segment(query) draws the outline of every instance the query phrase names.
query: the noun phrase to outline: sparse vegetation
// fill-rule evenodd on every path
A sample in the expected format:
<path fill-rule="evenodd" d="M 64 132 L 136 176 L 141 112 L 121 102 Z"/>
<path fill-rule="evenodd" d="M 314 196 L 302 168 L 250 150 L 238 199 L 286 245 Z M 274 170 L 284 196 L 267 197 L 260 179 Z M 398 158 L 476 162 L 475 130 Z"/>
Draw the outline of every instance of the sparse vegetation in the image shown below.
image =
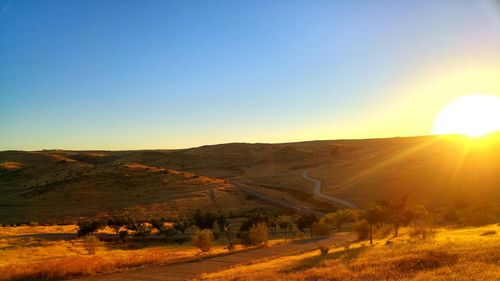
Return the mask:
<path fill-rule="evenodd" d="M 440 229 L 433 240 L 413 240 L 407 235 L 406 228 L 402 229 L 398 238 L 393 239 L 390 247 L 386 246 L 383 240 L 374 240 L 374 246 L 368 248 L 361 243 L 356 243 L 346 247 L 332 247 L 329 251 L 321 247 L 319 256 L 317 250 L 305 253 L 280 258 L 203 275 L 199 280 L 216 280 L 220 281 L 233 280 L 327 280 L 336 281 L 340 280 L 363 281 L 369 280 L 378 281 L 386 280 L 411 281 L 423 280 L 434 281 L 457 280 L 457 281 L 484 280 L 496 280 L 500 274 L 500 268 L 498 264 L 500 249 L 500 241 L 498 236 L 480 236 L 479 234 L 489 231 L 494 231 L 499 228 L 492 225 L 480 228 L 450 229 Z"/>
<path fill-rule="evenodd" d="M 192 237 L 193 244 L 197 246 L 202 252 L 207 252 L 211 249 L 214 238 L 212 231 L 209 229 L 204 229 L 200 231 L 197 234 Z"/>
<path fill-rule="evenodd" d="M 251 244 L 258 246 L 267 244 L 268 238 L 268 228 L 266 224 L 264 223 L 257 223 L 259 224 L 253 226 L 249 231 L 249 234 L 248 234 Z"/>

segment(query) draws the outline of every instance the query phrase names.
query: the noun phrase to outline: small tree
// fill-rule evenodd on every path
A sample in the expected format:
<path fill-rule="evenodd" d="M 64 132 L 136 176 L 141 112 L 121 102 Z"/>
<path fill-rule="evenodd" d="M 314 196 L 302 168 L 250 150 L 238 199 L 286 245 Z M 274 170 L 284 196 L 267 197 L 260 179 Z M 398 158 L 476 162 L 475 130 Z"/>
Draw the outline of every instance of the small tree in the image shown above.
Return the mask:
<path fill-rule="evenodd" d="M 288 233 L 293 230 L 293 225 L 292 218 L 289 216 L 280 216 L 278 219 L 278 224 L 280 229 L 284 232 L 285 232 L 285 240 L 288 239 Z"/>
<path fill-rule="evenodd" d="M 193 216 L 193 221 L 196 226 L 201 230 L 206 229 L 213 229 L 214 224 L 217 218 L 218 217 L 210 212 L 203 213 L 198 209 Z"/>
<path fill-rule="evenodd" d="M 234 246 L 232 242 L 231 236 L 231 232 L 230 223 L 228 222 L 226 222 L 224 228 L 224 233 L 225 233 L 228 240 L 228 249 L 231 250 L 235 247 Z"/>
<path fill-rule="evenodd" d="M 313 224 L 312 227 L 314 235 L 323 236 L 329 235 L 330 233 L 330 229 L 328 225 L 328 224 L 325 223 L 324 220 L 320 220 L 320 221 Z"/>
<path fill-rule="evenodd" d="M 120 230 L 118 236 L 119 234 L 119 239 L 123 242 L 124 242 L 128 239 L 129 233 L 129 231 L 127 230 Z"/>
<path fill-rule="evenodd" d="M 208 252 L 210 249 L 214 240 L 213 232 L 209 229 L 200 230 L 197 234 L 192 236 L 192 241 L 194 245 L 201 249 L 202 252 Z"/>
<path fill-rule="evenodd" d="M 300 231 L 305 232 L 305 228 L 310 228 L 310 235 L 312 238 L 313 233 L 312 232 L 312 226 L 316 221 L 317 223 L 318 219 L 316 215 L 312 213 L 308 213 L 310 214 L 302 214 L 296 222 L 297 227 Z"/>
<path fill-rule="evenodd" d="M 274 234 L 276 231 L 277 225 L 278 227 L 278 223 L 276 219 L 276 218 L 273 217 L 269 219 L 268 225 L 270 229 L 272 234 Z"/>
<path fill-rule="evenodd" d="M 95 234 L 98 230 L 103 229 L 105 225 L 102 221 L 98 220 L 84 220 L 86 221 L 81 221 L 77 223 L 77 224 L 79 228 L 77 234 L 77 236 L 83 236 L 91 234 Z"/>
<path fill-rule="evenodd" d="M 182 217 L 175 221 L 174 225 L 174 229 L 179 232 L 183 234 L 184 234 L 187 228 L 189 228 L 190 225 L 191 227 L 191 221 L 188 219 L 184 217 Z"/>
<path fill-rule="evenodd" d="M 94 235 L 85 235 L 82 241 L 83 243 L 84 248 L 86 249 L 89 255 L 94 255 L 96 251 L 96 248 L 99 246 L 100 242 L 98 238 Z"/>
<path fill-rule="evenodd" d="M 340 233 L 341 228 L 344 223 L 349 222 L 354 220 L 355 216 L 354 212 L 350 209 L 340 209 L 333 213 L 331 217 L 327 216 L 326 217 L 326 222 L 335 224 L 338 233 L 339 231 Z"/>
<path fill-rule="evenodd" d="M 363 214 L 363 217 L 369 225 L 369 232 L 370 244 L 373 244 L 373 225 L 382 221 L 384 212 L 382 208 L 379 204 L 373 202 L 368 205 Z"/>
<path fill-rule="evenodd" d="M 127 224 L 127 220 L 125 218 L 117 217 L 113 217 L 107 221 L 107 226 L 109 226 L 118 236 L 122 227 L 123 227 Z"/>
<path fill-rule="evenodd" d="M 145 237 L 149 234 L 151 233 L 152 227 L 151 225 L 145 222 L 135 222 L 134 220 L 130 219 L 128 219 L 128 222 L 126 227 L 130 230 L 134 231 L 135 232 L 135 236 L 142 237 L 143 244 L 144 242 L 145 244 Z"/>
<path fill-rule="evenodd" d="M 216 220 L 218 226 L 220 231 L 220 233 L 224 233 L 224 231 L 227 221 L 226 216 L 223 214 L 221 213 L 217 215 Z"/>
<path fill-rule="evenodd" d="M 267 244 L 268 238 L 268 228 L 266 224 L 264 223 L 259 223 L 251 228 L 249 231 L 249 239 L 252 244 L 255 245 L 259 246 L 263 244 Z"/>

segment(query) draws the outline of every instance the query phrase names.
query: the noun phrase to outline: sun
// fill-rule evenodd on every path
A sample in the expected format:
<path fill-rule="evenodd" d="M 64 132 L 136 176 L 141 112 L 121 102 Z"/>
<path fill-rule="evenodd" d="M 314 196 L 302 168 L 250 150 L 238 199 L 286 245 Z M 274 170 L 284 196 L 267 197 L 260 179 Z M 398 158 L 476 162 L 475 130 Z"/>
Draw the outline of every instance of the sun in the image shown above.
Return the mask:
<path fill-rule="evenodd" d="M 433 134 L 462 134 L 474 137 L 482 136 L 491 132 L 500 131 L 500 97 L 492 95 L 476 94 L 478 95 L 469 95 L 460 97 L 446 106 L 436 117 L 433 130 Z"/>

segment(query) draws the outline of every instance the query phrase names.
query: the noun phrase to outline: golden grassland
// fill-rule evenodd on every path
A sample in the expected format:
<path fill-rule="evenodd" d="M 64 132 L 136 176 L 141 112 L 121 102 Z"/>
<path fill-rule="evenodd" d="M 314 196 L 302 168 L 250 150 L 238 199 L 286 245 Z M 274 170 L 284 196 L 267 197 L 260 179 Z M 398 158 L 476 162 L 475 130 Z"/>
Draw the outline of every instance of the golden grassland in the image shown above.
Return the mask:
<path fill-rule="evenodd" d="M 83 275 L 91 275 L 115 272 L 148 265 L 159 265 L 196 259 L 228 253 L 224 237 L 220 237 L 209 253 L 201 253 L 199 249 L 193 246 L 188 242 L 182 245 L 174 244 L 163 244 L 162 239 L 156 242 L 149 242 L 145 244 L 138 242 L 121 243 L 117 242 L 98 242 L 94 254 L 90 256 L 83 240 L 74 238 L 74 234 L 77 228 L 74 224 L 66 226 L 42 226 L 0 227 L 0 280 L 49 280 L 66 278 Z M 51 234 L 72 234 L 67 239 L 50 239 L 45 236 Z M 286 242 L 280 238 L 269 241 L 270 246 Z M 240 251 L 250 249 L 238 245 L 233 251 Z M 109 229 L 105 229 L 100 233 L 109 234 L 113 232 Z"/>
<path fill-rule="evenodd" d="M 437 281 L 452 280 L 499 280 L 500 272 L 500 225 L 491 225 L 482 227 L 454 229 L 439 229 L 435 237 L 429 240 L 411 240 L 404 229 L 399 238 L 391 239 L 392 243 L 386 245 L 386 240 L 375 240 L 373 246 L 369 246 L 365 243 L 354 243 L 348 247 L 332 247 L 327 255 L 321 256 L 318 250 L 305 253 L 237 267 L 218 272 L 200 276 L 198 280 L 336 280 L 413 280 Z"/>

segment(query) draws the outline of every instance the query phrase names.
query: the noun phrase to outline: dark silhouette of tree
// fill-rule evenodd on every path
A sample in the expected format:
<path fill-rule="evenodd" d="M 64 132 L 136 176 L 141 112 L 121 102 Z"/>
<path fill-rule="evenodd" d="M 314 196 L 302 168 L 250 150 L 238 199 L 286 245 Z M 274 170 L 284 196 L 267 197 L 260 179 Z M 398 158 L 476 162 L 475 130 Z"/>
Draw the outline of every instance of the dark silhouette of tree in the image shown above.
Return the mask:
<path fill-rule="evenodd" d="M 174 229 L 179 232 L 183 234 L 184 234 L 187 228 L 189 228 L 190 225 L 191 227 L 192 222 L 188 219 L 186 217 L 182 217 L 175 221 L 174 225 Z"/>
<path fill-rule="evenodd" d="M 221 213 L 217 215 L 216 221 L 220 231 L 220 233 L 224 233 L 225 225 L 226 227 L 227 220 L 226 216 L 222 213 Z"/>
<path fill-rule="evenodd" d="M 77 232 L 77 236 L 83 236 L 96 233 L 99 229 L 101 229 L 105 227 L 105 223 L 99 220 L 85 220 L 77 223 L 77 224 L 79 228 Z"/>
<path fill-rule="evenodd" d="M 107 221 L 107 226 L 108 226 L 118 235 L 119 235 L 120 229 L 126 225 L 127 224 L 127 220 L 125 218 L 119 217 L 113 217 Z"/>
<path fill-rule="evenodd" d="M 373 244 L 373 225 L 375 224 L 383 221 L 384 210 L 380 205 L 375 202 L 371 202 L 365 209 L 364 214 L 363 212 L 363 217 L 369 225 L 370 226 L 369 231 L 370 244 Z"/>
<path fill-rule="evenodd" d="M 216 221 L 217 217 L 216 215 L 210 212 L 203 213 L 198 209 L 193 216 L 193 221 L 196 226 L 201 230 L 206 229 L 213 229 L 215 221 Z"/>
<path fill-rule="evenodd" d="M 312 225 L 318 221 L 318 219 L 316 215 L 312 213 L 307 213 L 309 214 L 302 214 L 298 219 L 296 222 L 297 227 L 300 231 L 305 232 L 305 228 L 309 228 L 310 230 L 310 234 L 311 238 L 313 236 L 312 229 Z"/>

